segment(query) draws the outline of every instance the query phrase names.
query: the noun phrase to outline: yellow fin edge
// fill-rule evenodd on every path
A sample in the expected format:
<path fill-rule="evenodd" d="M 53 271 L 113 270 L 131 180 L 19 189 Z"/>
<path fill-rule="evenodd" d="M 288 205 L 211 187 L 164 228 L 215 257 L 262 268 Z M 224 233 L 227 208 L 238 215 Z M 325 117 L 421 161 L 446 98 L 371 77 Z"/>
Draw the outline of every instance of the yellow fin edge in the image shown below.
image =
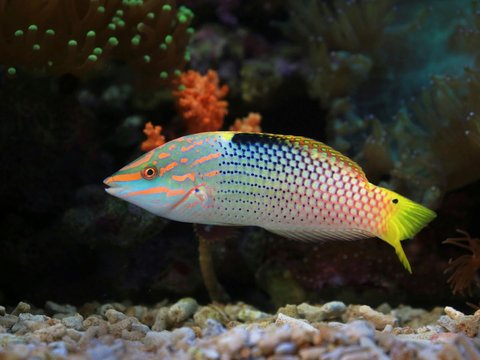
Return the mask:
<path fill-rule="evenodd" d="M 401 245 L 401 241 L 410 238 L 414 236 L 431 221 L 436 217 L 436 213 L 433 211 L 398 194 L 394 194 L 398 201 L 396 204 L 391 216 L 386 225 L 386 231 L 379 237 L 393 246 L 400 261 L 407 270 L 412 274 L 411 266 Z"/>

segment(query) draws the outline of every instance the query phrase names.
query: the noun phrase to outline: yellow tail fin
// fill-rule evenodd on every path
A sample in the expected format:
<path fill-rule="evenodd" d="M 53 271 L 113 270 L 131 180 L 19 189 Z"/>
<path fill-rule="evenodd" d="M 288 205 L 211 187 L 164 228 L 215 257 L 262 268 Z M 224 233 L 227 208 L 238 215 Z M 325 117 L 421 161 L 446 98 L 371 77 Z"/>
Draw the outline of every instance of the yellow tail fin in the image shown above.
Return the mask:
<path fill-rule="evenodd" d="M 379 237 L 393 246 L 401 262 L 410 273 L 412 272 L 411 267 L 402 247 L 400 241 L 411 238 L 436 217 L 436 213 L 429 209 L 402 196 L 387 190 L 388 191 L 393 194 L 392 202 L 394 207 L 390 217 L 387 221 L 386 227 L 386 231 Z"/>

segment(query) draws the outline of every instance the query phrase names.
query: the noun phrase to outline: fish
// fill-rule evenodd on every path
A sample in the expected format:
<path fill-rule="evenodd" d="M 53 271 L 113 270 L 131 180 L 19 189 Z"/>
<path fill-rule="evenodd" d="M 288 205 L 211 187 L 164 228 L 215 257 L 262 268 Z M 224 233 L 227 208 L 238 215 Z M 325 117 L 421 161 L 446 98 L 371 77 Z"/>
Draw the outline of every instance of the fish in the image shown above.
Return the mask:
<path fill-rule="evenodd" d="M 317 242 L 339 240 L 355 240 L 364 238 L 377 237 L 393 247 L 401 263 L 411 273 L 411 267 L 400 242 L 413 237 L 437 216 L 435 212 L 391 190 L 370 183 L 361 167 L 351 159 L 321 142 L 301 136 L 223 131 L 193 134 L 172 140 L 146 153 L 104 180 L 107 193 L 136 205 L 159 216 L 176 221 L 210 225 L 235 226 L 256 226 L 289 239 Z"/>

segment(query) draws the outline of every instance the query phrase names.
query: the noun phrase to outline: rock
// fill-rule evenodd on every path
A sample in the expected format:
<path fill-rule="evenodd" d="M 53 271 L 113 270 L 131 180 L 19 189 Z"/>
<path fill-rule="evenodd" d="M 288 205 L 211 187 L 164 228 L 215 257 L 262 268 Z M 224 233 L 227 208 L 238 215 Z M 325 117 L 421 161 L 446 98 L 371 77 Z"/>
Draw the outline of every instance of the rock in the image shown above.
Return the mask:
<path fill-rule="evenodd" d="M 339 301 L 332 301 L 326 303 L 320 307 L 320 310 L 322 314 L 322 321 L 327 320 L 335 319 L 340 317 L 346 310 L 347 308 L 345 304 L 343 302 Z"/>
<path fill-rule="evenodd" d="M 347 311 L 344 315 L 345 319 L 343 319 L 347 322 L 358 319 L 364 319 L 370 321 L 377 330 L 382 330 L 388 325 L 396 326 L 397 322 L 396 318 L 391 315 L 381 313 L 373 309 L 369 306 L 365 305 L 352 305 L 348 307 Z"/>
<path fill-rule="evenodd" d="M 14 325 L 17 323 L 18 319 L 18 317 L 14 315 L 8 314 L 7 315 L 1 316 L 0 319 L 0 326 L 8 330 Z"/>
<path fill-rule="evenodd" d="M 277 315 L 277 318 L 275 322 L 276 325 L 288 325 L 293 328 L 298 328 L 309 331 L 316 331 L 318 330 L 311 325 L 303 320 L 290 317 L 281 313 Z"/>
<path fill-rule="evenodd" d="M 198 307 L 198 303 L 192 298 L 184 298 L 173 304 L 169 309 L 168 316 L 169 320 L 173 323 L 180 323 L 188 319 L 197 311 Z"/>
<path fill-rule="evenodd" d="M 296 353 L 297 347 L 294 343 L 290 342 L 285 342 L 278 344 L 275 348 L 274 353 L 278 355 L 291 355 Z"/>
<path fill-rule="evenodd" d="M 204 326 L 202 332 L 202 337 L 206 338 L 213 337 L 217 336 L 225 332 L 226 330 L 222 325 L 221 323 L 213 319 L 210 319 L 210 318 L 205 321 Z"/>
<path fill-rule="evenodd" d="M 355 342 L 359 341 L 362 338 L 366 338 L 373 339 L 375 335 L 375 330 L 371 323 L 363 320 L 356 320 L 347 324 L 343 327 L 342 332 L 351 340 Z"/>
<path fill-rule="evenodd" d="M 91 315 L 84 320 L 83 323 L 84 328 L 88 328 L 94 326 L 98 326 L 103 323 L 107 323 L 103 319 L 96 315 Z"/>
<path fill-rule="evenodd" d="M 152 330 L 157 331 L 167 330 L 169 318 L 168 316 L 169 308 L 165 307 L 161 307 L 157 312 L 154 323 L 152 326 Z"/>
<path fill-rule="evenodd" d="M 287 304 L 286 306 L 282 307 L 281 307 L 277 310 L 277 314 L 281 313 L 288 316 L 293 318 L 297 318 L 299 317 L 299 313 L 297 307 L 297 305 Z"/>
<path fill-rule="evenodd" d="M 241 348 L 245 344 L 248 337 L 248 333 L 247 330 L 240 328 L 235 328 L 226 333 L 219 336 L 216 342 L 216 346 L 219 352 L 224 356 L 228 358 L 232 358 Z"/>
<path fill-rule="evenodd" d="M 427 311 L 423 309 L 416 309 L 409 306 L 401 306 L 396 309 L 392 310 L 391 313 L 396 318 L 398 319 L 400 325 L 404 325 L 411 322 L 416 319 L 423 317 L 427 314 Z"/>
<path fill-rule="evenodd" d="M 333 301 L 320 306 L 313 306 L 306 303 L 303 303 L 297 306 L 298 314 L 302 317 L 306 319 L 310 322 L 319 322 L 340 317 L 345 311 L 347 306 L 342 302 L 337 301 Z"/>
<path fill-rule="evenodd" d="M 179 344 L 183 343 L 189 345 L 193 343 L 193 342 L 196 338 L 195 332 L 190 328 L 186 327 L 181 327 L 183 328 L 179 328 L 172 331 L 171 336 L 172 342 L 175 346 L 179 346 Z"/>
<path fill-rule="evenodd" d="M 4 316 L 6 313 L 6 309 L 5 307 L 0 305 L 0 316 Z"/>
<path fill-rule="evenodd" d="M 73 314 L 77 313 L 77 310 L 75 306 L 70 305 L 66 304 L 65 305 L 54 303 L 56 302 L 51 301 L 47 301 L 45 304 L 45 310 L 46 310 L 48 314 L 52 315 L 57 314 Z"/>
<path fill-rule="evenodd" d="M 107 310 L 106 309 L 105 316 L 107 320 L 110 324 L 114 324 L 128 317 L 124 314 L 112 308 Z"/>
<path fill-rule="evenodd" d="M 146 346 L 150 349 L 155 348 L 160 348 L 166 346 L 170 344 L 172 340 L 172 333 L 167 331 L 159 331 L 161 332 L 153 331 L 149 331 L 151 332 L 147 332 L 143 340 L 142 340 L 145 346 Z"/>
<path fill-rule="evenodd" d="M 27 313 L 31 310 L 31 306 L 27 303 L 23 302 L 19 302 L 15 308 L 11 313 L 11 315 L 15 315 L 17 316 L 22 313 Z"/>
<path fill-rule="evenodd" d="M 138 323 L 133 322 L 131 326 L 131 330 L 137 332 L 142 333 L 143 335 L 147 334 L 150 330 L 150 328 L 146 325 L 138 322 Z"/>
<path fill-rule="evenodd" d="M 102 305 L 97 309 L 97 313 L 102 316 L 105 316 L 107 311 L 111 309 L 116 310 L 114 305 L 112 304 L 107 303 Z"/>
<path fill-rule="evenodd" d="M 48 348 L 53 358 L 67 358 L 68 356 L 68 351 L 66 346 L 64 342 L 60 341 L 56 341 L 58 342 L 53 342 L 48 344 Z"/>
<path fill-rule="evenodd" d="M 262 319 L 268 318 L 270 315 L 259 310 L 252 308 L 243 308 L 238 314 L 237 316 L 240 321 L 245 322 L 249 322 L 256 321 Z"/>
<path fill-rule="evenodd" d="M 301 360 L 316 360 L 321 359 L 323 354 L 325 354 L 328 350 L 327 348 L 323 347 L 311 347 L 307 348 L 304 348 L 299 350 L 299 356 Z"/>
<path fill-rule="evenodd" d="M 206 322 L 211 319 L 212 319 L 218 322 L 221 322 L 226 320 L 224 315 L 217 308 L 210 306 L 203 306 L 196 312 L 195 313 L 193 317 L 195 323 L 202 328 L 206 327 Z"/>
<path fill-rule="evenodd" d="M 49 319 L 43 315 L 33 315 L 29 313 L 21 313 L 18 318 L 18 321 L 12 326 L 11 331 L 17 335 L 21 335 L 38 330 L 45 327 L 49 326 L 46 321 Z"/>
<path fill-rule="evenodd" d="M 51 342 L 59 340 L 65 335 L 66 335 L 66 326 L 60 323 L 52 326 L 47 327 L 37 330 L 33 332 L 33 336 L 44 342 Z"/>
<path fill-rule="evenodd" d="M 76 315 L 64 317 L 61 321 L 67 328 L 72 328 L 79 331 L 84 329 L 83 322 L 84 321 L 83 317 L 79 314 L 74 314 Z"/>
<path fill-rule="evenodd" d="M 461 332 L 470 337 L 474 337 L 479 333 L 480 329 L 480 310 L 478 310 L 472 315 L 466 315 L 462 312 L 458 311 L 451 307 L 445 307 L 444 312 L 445 310 L 446 315 L 440 317 L 437 322 L 439 325 L 452 332 L 457 333 Z"/>

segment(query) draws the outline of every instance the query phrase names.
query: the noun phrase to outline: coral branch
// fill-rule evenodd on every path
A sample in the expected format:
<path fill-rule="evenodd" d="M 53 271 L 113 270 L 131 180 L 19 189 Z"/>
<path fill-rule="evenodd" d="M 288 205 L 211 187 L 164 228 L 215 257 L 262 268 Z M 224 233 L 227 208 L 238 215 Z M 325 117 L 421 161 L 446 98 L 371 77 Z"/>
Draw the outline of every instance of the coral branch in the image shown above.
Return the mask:
<path fill-rule="evenodd" d="M 229 90 L 227 85 L 220 86 L 218 74 L 214 70 L 209 70 L 205 76 L 195 71 L 190 70 L 181 75 L 178 81 L 179 88 L 172 93 L 176 98 L 176 104 L 183 120 L 186 126 L 187 134 L 210 131 L 216 131 L 222 128 L 228 105 L 227 101 L 222 100 L 227 94 Z"/>
<path fill-rule="evenodd" d="M 442 243 L 458 246 L 471 252 L 471 255 L 463 255 L 454 260 L 450 260 L 449 265 L 445 271 L 445 273 L 452 273 L 447 281 L 451 287 L 454 294 L 458 293 L 462 294 L 466 291 L 470 294 L 472 285 L 475 280 L 477 271 L 480 269 L 480 239 L 471 237 L 467 232 L 460 230 L 456 230 L 464 236 L 459 238 L 448 238 Z"/>
<path fill-rule="evenodd" d="M 151 122 L 147 122 L 143 131 L 147 138 L 141 145 L 141 149 L 146 152 L 164 144 L 165 142 L 165 136 L 161 135 L 162 127 L 158 125 L 154 127 Z"/>
<path fill-rule="evenodd" d="M 234 124 L 230 126 L 229 130 L 233 131 L 248 132 L 262 132 L 260 125 L 262 117 L 259 113 L 255 113 L 251 112 L 248 116 L 241 119 L 239 118 L 235 120 Z"/>

